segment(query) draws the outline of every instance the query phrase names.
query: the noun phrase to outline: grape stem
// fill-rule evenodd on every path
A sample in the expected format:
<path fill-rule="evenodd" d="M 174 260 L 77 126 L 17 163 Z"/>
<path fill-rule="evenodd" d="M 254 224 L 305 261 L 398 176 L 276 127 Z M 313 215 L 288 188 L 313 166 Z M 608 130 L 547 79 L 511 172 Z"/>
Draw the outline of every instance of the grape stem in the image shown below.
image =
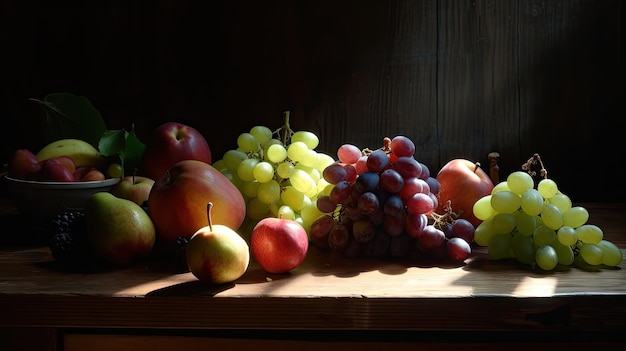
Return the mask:
<path fill-rule="evenodd" d="M 443 229 L 445 225 L 453 225 L 457 219 L 461 215 L 462 211 L 459 211 L 459 213 L 453 211 L 451 206 L 451 202 L 452 201 L 448 200 L 443 214 L 439 214 L 433 211 L 430 216 L 434 221 L 433 226 L 439 229 Z"/>
<path fill-rule="evenodd" d="M 274 131 L 273 134 L 276 134 L 280 136 L 282 144 L 286 147 L 287 146 L 290 139 L 294 132 L 291 130 L 289 122 L 290 112 L 291 111 L 285 111 L 284 114 L 285 121 L 283 126 Z"/>
<path fill-rule="evenodd" d="M 546 179 L 548 178 L 548 174 L 547 170 L 544 165 L 539 154 L 537 152 L 522 165 L 522 169 L 527 171 L 527 173 L 533 177 L 536 176 L 537 173 L 532 169 L 535 165 L 539 164 L 541 168 L 540 169 L 540 176 Z"/>

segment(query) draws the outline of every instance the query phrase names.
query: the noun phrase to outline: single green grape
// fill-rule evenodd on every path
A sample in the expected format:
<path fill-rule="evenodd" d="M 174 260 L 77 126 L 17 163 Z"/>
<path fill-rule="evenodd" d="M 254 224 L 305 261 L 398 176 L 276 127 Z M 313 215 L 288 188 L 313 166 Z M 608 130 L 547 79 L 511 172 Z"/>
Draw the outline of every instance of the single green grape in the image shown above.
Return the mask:
<path fill-rule="evenodd" d="M 107 172 L 110 178 L 120 178 L 124 176 L 124 170 L 121 164 L 116 162 L 110 164 L 107 169 Z"/>
<path fill-rule="evenodd" d="M 515 215 L 508 213 L 498 213 L 493 216 L 492 225 L 493 229 L 496 234 L 502 234 L 511 233 L 515 227 Z"/>
<path fill-rule="evenodd" d="M 261 183 L 266 183 L 273 179 L 274 173 L 274 167 L 270 163 L 265 161 L 261 161 L 256 164 L 253 169 L 253 177 Z"/>
<path fill-rule="evenodd" d="M 305 194 L 309 192 L 312 188 L 316 188 L 316 185 L 314 181 L 310 176 L 310 175 L 303 170 L 299 169 L 295 169 L 290 177 L 290 181 L 292 186 L 297 190 Z"/>
<path fill-rule="evenodd" d="M 583 260 L 587 263 L 591 265 L 600 265 L 603 261 L 603 257 L 604 253 L 602 249 L 599 245 L 588 243 L 584 243 L 580 248 L 579 254 Z"/>
<path fill-rule="evenodd" d="M 514 254 L 511 245 L 511 240 L 512 238 L 510 234 L 495 234 L 491 236 L 487 246 L 489 258 L 494 259 L 498 259 L 513 258 Z"/>
<path fill-rule="evenodd" d="M 296 219 L 296 214 L 294 210 L 291 207 L 286 205 L 283 205 L 278 209 L 277 216 L 279 218 L 294 220 Z"/>
<path fill-rule="evenodd" d="M 492 208 L 491 203 L 491 199 L 492 195 L 486 195 L 477 200 L 474 204 L 472 210 L 477 219 L 481 220 L 485 220 L 490 217 L 498 213 Z"/>
<path fill-rule="evenodd" d="M 245 153 L 250 152 L 256 152 L 261 149 L 259 141 L 250 133 L 241 133 L 237 139 L 237 143 L 238 147 L 241 151 Z"/>
<path fill-rule="evenodd" d="M 255 221 L 259 221 L 264 218 L 270 216 L 270 208 L 268 204 L 261 202 L 257 197 L 251 199 L 247 202 L 246 209 L 246 213 L 247 217 Z"/>
<path fill-rule="evenodd" d="M 584 243 L 597 244 L 603 239 L 603 233 L 602 229 L 595 225 L 591 224 L 584 224 L 574 229 L 578 239 Z"/>
<path fill-rule="evenodd" d="M 249 158 L 251 159 L 246 159 L 241 162 L 237 169 L 237 175 L 244 181 L 251 181 L 255 179 L 254 177 L 254 173 L 253 172 L 255 167 L 259 162 L 259 160 L 254 158 Z"/>
<path fill-rule="evenodd" d="M 535 230 L 533 234 L 533 239 L 537 247 L 549 245 L 556 240 L 556 231 L 542 224 L 538 226 Z"/>
<path fill-rule="evenodd" d="M 602 249 L 603 253 L 603 257 L 602 264 L 607 266 L 612 267 L 618 266 L 622 262 L 623 256 L 621 249 L 613 243 L 609 241 L 605 240 L 601 240 L 597 245 Z"/>
<path fill-rule="evenodd" d="M 519 195 L 523 194 L 527 190 L 534 188 L 534 182 L 532 178 L 528 173 L 521 171 L 516 171 L 509 174 L 506 181 L 508 185 L 509 190 Z"/>
<path fill-rule="evenodd" d="M 301 192 L 297 190 L 292 186 L 286 186 L 280 195 L 282 202 L 296 211 L 300 211 L 303 206 L 304 202 L 305 195 Z"/>
<path fill-rule="evenodd" d="M 559 240 L 555 240 L 550 244 L 555 250 L 557 254 L 558 258 L 558 263 L 562 265 L 571 265 L 574 261 L 575 256 L 573 250 L 571 246 L 562 244 Z"/>
<path fill-rule="evenodd" d="M 506 190 L 510 191 L 507 181 L 502 181 L 498 183 L 497 183 L 492 190 L 491 194 L 493 195 L 494 194 L 500 191 Z"/>
<path fill-rule="evenodd" d="M 512 213 L 516 211 L 520 206 L 521 200 L 519 195 L 509 190 L 503 190 L 492 194 L 491 199 L 491 205 L 496 212 L 501 213 Z"/>
<path fill-rule="evenodd" d="M 555 205 L 562 212 L 560 213 L 564 213 L 570 209 L 571 209 L 572 205 L 571 199 L 566 195 L 562 193 L 557 193 L 549 199 L 549 203 L 551 203 Z"/>
<path fill-rule="evenodd" d="M 280 198 L 280 186 L 275 180 L 271 180 L 260 184 L 257 190 L 257 197 L 261 202 L 266 204 L 270 204 L 276 201 Z"/>
<path fill-rule="evenodd" d="M 297 141 L 299 142 L 292 142 L 287 148 L 287 157 L 296 162 L 301 160 L 306 154 L 309 149 L 305 143 L 303 142 Z"/>
<path fill-rule="evenodd" d="M 563 213 L 563 225 L 570 226 L 574 228 L 578 227 L 586 223 L 589 217 L 589 213 L 584 207 L 580 206 L 575 206 Z"/>
<path fill-rule="evenodd" d="M 247 155 L 241 151 L 232 149 L 225 152 L 222 158 L 225 164 L 227 169 L 232 172 L 236 172 L 240 164 L 243 160 L 248 159 Z"/>
<path fill-rule="evenodd" d="M 277 166 L 276 171 L 278 176 L 284 179 L 290 178 L 293 173 L 295 169 L 295 167 L 291 162 L 287 161 L 283 162 L 282 162 Z"/>
<path fill-rule="evenodd" d="M 557 237 L 558 241 L 565 245 L 569 246 L 573 246 L 577 243 L 578 239 L 577 233 L 576 233 L 575 229 L 569 226 L 563 226 L 557 230 Z"/>
<path fill-rule="evenodd" d="M 291 137 L 291 143 L 298 142 L 303 142 L 308 148 L 312 150 L 316 148 L 319 144 L 319 138 L 313 133 L 309 131 L 296 131 Z"/>
<path fill-rule="evenodd" d="M 541 212 L 541 217 L 543 221 L 544 225 L 554 230 L 558 230 L 563 224 L 563 217 L 559 209 L 555 205 L 551 204 L 546 204 L 543 208 Z"/>
<path fill-rule="evenodd" d="M 251 128 L 250 133 L 260 144 L 263 144 L 272 138 L 272 131 L 268 128 L 267 127 L 258 125 Z"/>
<path fill-rule="evenodd" d="M 515 226 L 519 234 L 530 237 L 532 236 L 537 226 L 536 216 L 532 216 L 523 211 L 519 211 L 515 217 Z"/>
<path fill-rule="evenodd" d="M 269 161 L 276 163 L 277 163 L 281 162 L 285 160 L 287 156 L 287 152 L 285 148 L 282 144 L 272 144 L 267 150 L 266 155 Z"/>
<path fill-rule="evenodd" d="M 537 188 L 538 192 L 540 193 L 543 198 L 547 199 L 551 198 L 555 195 L 556 195 L 558 191 L 558 187 L 555 181 L 554 180 L 545 178 L 547 179 L 543 179 L 538 183 Z"/>
<path fill-rule="evenodd" d="M 536 189 L 526 189 L 522 194 L 520 200 L 520 205 L 523 211 L 529 215 L 534 216 L 539 215 L 543 209 L 544 205 L 544 199 Z"/>
<path fill-rule="evenodd" d="M 527 264 L 531 264 L 535 263 L 535 246 L 531 236 L 520 235 L 518 234 L 511 237 L 511 247 L 514 255 L 516 259 L 522 263 Z"/>
<path fill-rule="evenodd" d="M 258 192 L 258 188 L 260 184 L 257 180 L 253 180 L 253 181 L 242 182 L 241 186 L 239 188 L 242 193 L 243 194 L 249 198 L 251 198 L 256 197 Z"/>
<path fill-rule="evenodd" d="M 556 251 L 552 246 L 548 245 L 544 245 L 537 248 L 535 255 L 535 260 L 538 266 L 542 269 L 548 271 L 552 270 L 557 267 L 558 261 L 558 255 Z"/>
<path fill-rule="evenodd" d="M 484 220 L 476 227 L 474 235 L 474 242 L 480 246 L 487 247 L 492 237 L 495 233 L 491 224 L 493 217 L 489 217 Z"/>

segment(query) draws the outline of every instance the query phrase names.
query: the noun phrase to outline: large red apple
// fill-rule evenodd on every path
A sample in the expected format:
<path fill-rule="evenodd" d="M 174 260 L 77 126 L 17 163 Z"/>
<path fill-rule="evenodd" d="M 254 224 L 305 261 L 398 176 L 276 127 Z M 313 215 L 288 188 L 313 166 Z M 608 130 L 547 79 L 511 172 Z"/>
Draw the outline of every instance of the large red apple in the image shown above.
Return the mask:
<path fill-rule="evenodd" d="M 251 236 L 251 246 L 252 255 L 264 270 L 270 273 L 285 273 L 299 266 L 305 259 L 308 248 L 308 235 L 302 226 L 297 222 L 292 220 L 273 217 L 266 217 L 258 222 L 253 229 Z"/>
<path fill-rule="evenodd" d="M 159 178 L 178 161 L 187 160 L 196 160 L 211 164 L 212 161 L 210 148 L 205 138 L 199 131 L 192 127 L 187 125 L 175 122 L 167 122 L 156 128 L 152 133 L 146 143 L 146 147 L 142 157 L 142 167 L 147 177 L 155 180 Z"/>
<path fill-rule="evenodd" d="M 241 193 L 228 178 L 212 166 L 204 162 L 195 160 L 184 160 L 178 162 L 157 179 L 151 189 L 148 200 L 148 212 L 154 223 L 157 231 L 157 239 L 164 242 L 174 242 L 178 237 L 189 238 L 200 228 L 208 226 L 207 207 L 208 202 L 213 203 L 212 216 L 212 223 L 224 225 L 236 231 L 241 225 L 246 215 L 246 203 Z"/>
<path fill-rule="evenodd" d="M 125 176 L 116 184 L 115 184 L 111 190 L 112 195 L 130 200 L 141 206 L 148 200 L 151 189 L 155 182 L 153 179 L 142 176 Z"/>
<path fill-rule="evenodd" d="M 494 185 L 489 176 L 478 164 L 466 159 L 454 159 L 447 162 L 441 169 L 437 175 L 436 178 L 440 185 L 438 206 L 436 212 L 441 214 L 445 212 L 449 200 L 453 212 L 461 212 L 460 217 L 468 220 L 476 227 L 482 222 L 473 215 L 473 206 L 476 201 L 484 196 L 489 195 L 493 189 Z"/>

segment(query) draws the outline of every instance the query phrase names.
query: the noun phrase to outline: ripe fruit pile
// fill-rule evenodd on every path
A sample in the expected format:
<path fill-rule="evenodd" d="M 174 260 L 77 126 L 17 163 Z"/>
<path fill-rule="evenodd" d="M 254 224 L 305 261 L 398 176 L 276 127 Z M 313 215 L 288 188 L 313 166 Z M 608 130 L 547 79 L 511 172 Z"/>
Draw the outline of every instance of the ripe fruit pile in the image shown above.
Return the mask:
<path fill-rule="evenodd" d="M 515 258 L 520 262 L 549 271 L 561 266 L 573 265 L 584 269 L 606 266 L 610 267 L 619 265 L 622 260 L 622 252 L 615 244 L 603 239 L 603 232 L 598 226 L 587 223 L 590 214 L 583 206 L 573 206 L 570 198 L 559 190 L 555 181 L 548 178 L 539 155 L 534 155 L 523 167 L 524 171 L 516 171 L 508 175 L 506 180 L 496 185 L 491 193 L 478 200 L 474 205 L 473 211 L 476 217 L 484 221 L 476 228 L 474 240 L 477 244 L 488 248 L 488 256 L 493 259 Z M 541 165 L 540 173 L 544 177 L 536 183 L 531 174 L 537 174 L 533 170 L 533 165 Z"/>
<path fill-rule="evenodd" d="M 8 175 L 16 179 L 27 180 L 64 182 L 87 181 L 99 181 L 111 177 L 119 177 L 121 172 L 120 164 L 106 164 L 106 158 L 92 145 L 82 140 L 76 139 L 62 139 L 49 143 L 35 154 L 31 151 L 26 149 L 19 149 L 15 151 L 8 165 Z"/>
<path fill-rule="evenodd" d="M 338 161 L 326 167 L 323 172 L 324 179 L 331 184 L 317 200 L 318 209 L 327 214 L 314 221 L 309 232 L 312 241 L 319 249 L 338 251 L 349 257 L 355 257 L 360 255 L 402 257 L 416 254 L 462 261 L 470 256 L 474 229 L 473 225 L 465 219 L 458 219 L 451 211 L 444 214 L 435 213 L 438 203 L 439 181 L 431 176 L 428 167 L 414 158 L 415 146 L 410 138 L 400 135 L 392 139 L 384 138 L 384 146 L 374 150 L 367 149 L 363 150 L 352 144 L 342 144 L 337 151 Z"/>
<path fill-rule="evenodd" d="M 316 203 L 318 196 L 328 184 L 322 176 L 323 170 L 335 161 L 331 156 L 315 151 L 319 143 L 318 137 L 313 132 L 291 130 L 289 124 L 289 113 L 286 112 L 285 124 L 275 132 L 264 126 L 254 126 L 247 132 L 241 133 L 237 139 L 237 148 L 226 151 L 221 159 L 213 163 L 213 166 L 225 174 L 240 191 L 246 200 L 246 215 L 249 222 L 255 224 L 262 219 L 269 216 L 295 220 L 306 229 L 323 213 L 318 210 Z"/>

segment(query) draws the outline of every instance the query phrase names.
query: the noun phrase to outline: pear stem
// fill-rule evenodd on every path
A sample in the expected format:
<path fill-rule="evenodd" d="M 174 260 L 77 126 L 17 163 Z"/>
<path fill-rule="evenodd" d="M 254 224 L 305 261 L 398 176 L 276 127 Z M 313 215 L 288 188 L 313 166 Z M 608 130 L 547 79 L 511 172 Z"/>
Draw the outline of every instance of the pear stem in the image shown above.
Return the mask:
<path fill-rule="evenodd" d="M 207 214 L 209 230 L 212 232 L 213 230 L 212 225 L 211 210 L 213 206 L 213 204 L 212 202 L 208 202 L 207 207 Z"/>

